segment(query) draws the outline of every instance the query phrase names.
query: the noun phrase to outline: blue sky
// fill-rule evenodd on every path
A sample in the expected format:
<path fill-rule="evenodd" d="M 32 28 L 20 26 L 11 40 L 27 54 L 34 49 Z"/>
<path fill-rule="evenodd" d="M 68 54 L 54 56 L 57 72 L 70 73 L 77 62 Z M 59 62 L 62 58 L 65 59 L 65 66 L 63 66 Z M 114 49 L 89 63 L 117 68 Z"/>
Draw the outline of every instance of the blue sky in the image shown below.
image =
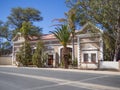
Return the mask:
<path fill-rule="evenodd" d="M 53 24 L 52 20 L 56 18 L 64 18 L 65 16 L 64 17 L 64 12 L 67 12 L 68 10 L 68 9 L 65 4 L 65 0 L 0 0 L 0 20 L 5 21 L 3 22 L 7 21 L 7 16 L 9 16 L 11 12 L 11 9 L 17 7 L 24 7 L 22 8 L 30 7 L 34 8 L 40 11 L 41 11 L 42 14 L 40 15 L 43 17 L 43 21 L 39 22 L 36 23 L 36 25 L 43 28 L 43 33 L 50 33 L 48 32 L 54 30 L 54 27 L 50 27 L 56 23 L 55 21 Z"/>

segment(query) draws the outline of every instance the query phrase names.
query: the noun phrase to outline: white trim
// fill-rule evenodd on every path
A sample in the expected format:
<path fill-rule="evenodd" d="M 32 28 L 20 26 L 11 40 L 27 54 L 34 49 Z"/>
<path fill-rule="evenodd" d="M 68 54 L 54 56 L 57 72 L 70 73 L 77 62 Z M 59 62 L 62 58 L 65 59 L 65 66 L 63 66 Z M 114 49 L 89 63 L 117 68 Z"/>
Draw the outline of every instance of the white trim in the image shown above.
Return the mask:
<path fill-rule="evenodd" d="M 87 42 L 83 41 L 85 42 L 80 42 L 81 44 L 88 43 L 98 43 L 100 41 L 85 41 Z"/>
<path fill-rule="evenodd" d="M 53 67 L 57 66 L 56 65 L 56 53 L 54 51 L 53 56 Z"/>
<path fill-rule="evenodd" d="M 83 34 L 77 35 L 77 37 L 82 38 L 92 37 L 99 36 L 102 34 L 100 33 L 90 33 L 88 34 Z"/>
<path fill-rule="evenodd" d="M 88 22 L 79 30 L 81 31 L 86 27 L 89 25 L 90 25 L 97 29 L 102 33 L 103 33 L 103 30 L 99 28 L 90 22 Z"/>
<path fill-rule="evenodd" d="M 99 44 L 100 42 L 100 60 L 103 60 L 103 40 L 101 35 L 100 40 Z"/>
<path fill-rule="evenodd" d="M 21 38 L 21 33 L 19 31 L 17 34 L 12 40 L 13 42 L 18 36 L 18 34 Z"/>
<path fill-rule="evenodd" d="M 98 48 L 83 48 L 80 50 L 85 51 L 98 51 Z"/>
<path fill-rule="evenodd" d="M 13 66 L 14 58 L 14 45 L 13 43 L 12 55 L 12 64 Z"/>
<path fill-rule="evenodd" d="M 80 39 L 79 36 L 77 41 L 78 43 L 78 50 L 77 48 L 78 52 L 78 59 L 77 64 L 78 62 L 78 67 L 79 67 L 81 62 L 80 61 L 80 57 L 81 59 L 80 54 L 80 48 L 81 50 L 80 45 Z"/>
<path fill-rule="evenodd" d="M 44 45 L 47 46 L 51 45 L 56 46 L 61 46 L 61 44 L 46 44 L 48 45 Z M 76 43 L 73 45 L 77 45 L 77 43 Z M 72 44 L 67 45 L 69 46 L 72 45 Z"/>
<path fill-rule="evenodd" d="M 19 44 L 20 44 L 24 42 L 24 40 L 18 40 L 20 41 L 15 41 L 12 43 Z"/>

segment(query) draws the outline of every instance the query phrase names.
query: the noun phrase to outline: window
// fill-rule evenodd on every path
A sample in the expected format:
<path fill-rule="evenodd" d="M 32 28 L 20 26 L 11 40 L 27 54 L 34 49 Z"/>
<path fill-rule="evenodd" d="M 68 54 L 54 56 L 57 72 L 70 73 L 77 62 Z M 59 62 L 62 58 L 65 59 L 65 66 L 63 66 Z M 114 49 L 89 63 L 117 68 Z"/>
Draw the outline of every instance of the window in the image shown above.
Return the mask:
<path fill-rule="evenodd" d="M 87 33 L 91 33 L 91 30 L 89 29 L 88 28 Z"/>
<path fill-rule="evenodd" d="M 92 53 L 91 56 L 91 60 L 92 62 L 96 62 L 96 53 Z"/>
<path fill-rule="evenodd" d="M 82 60 L 81 61 L 85 63 L 97 63 L 98 62 L 97 55 L 97 51 L 83 51 L 82 58 Z"/>
<path fill-rule="evenodd" d="M 22 37 L 18 37 L 18 40 L 22 39 L 20 38 Z"/>
<path fill-rule="evenodd" d="M 83 58 L 84 62 L 88 62 L 88 54 L 86 53 L 85 52 L 83 57 L 84 59 Z"/>

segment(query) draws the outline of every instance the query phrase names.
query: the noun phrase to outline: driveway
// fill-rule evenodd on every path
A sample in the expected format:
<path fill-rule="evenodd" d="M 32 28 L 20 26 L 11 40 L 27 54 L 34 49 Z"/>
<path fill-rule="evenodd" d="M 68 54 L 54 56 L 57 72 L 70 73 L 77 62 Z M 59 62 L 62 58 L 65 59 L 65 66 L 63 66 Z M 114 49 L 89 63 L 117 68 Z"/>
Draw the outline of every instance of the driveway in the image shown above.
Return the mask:
<path fill-rule="evenodd" d="M 120 90 L 120 72 L 114 72 L 96 71 L 78 70 L 56 69 L 52 69 L 48 68 L 46 69 L 30 68 L 26 68 L 8 67 L 0 67 L 0 90 Z"/>

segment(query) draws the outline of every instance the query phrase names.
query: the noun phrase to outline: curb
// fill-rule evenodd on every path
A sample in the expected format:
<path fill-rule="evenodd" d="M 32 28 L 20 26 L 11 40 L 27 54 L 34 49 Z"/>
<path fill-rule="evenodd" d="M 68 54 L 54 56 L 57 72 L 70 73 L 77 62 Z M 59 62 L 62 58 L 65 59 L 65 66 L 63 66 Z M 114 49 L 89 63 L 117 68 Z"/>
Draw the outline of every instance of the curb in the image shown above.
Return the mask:
<path fill-rule="evenodd" d="M 0 67 L 4 67 L 15 68 L 19 68 L 32 69 L 44 70 L 48 70 L 51 71 L 49 70 L 54 71 L 60 71 L 71 72 L 75 72 L 79 73 L 80 72 L 87 73 L 100 74 L 114 75 L 120 75 L 120 71 L 113 71 L 99 70 L 86 70 L 74 69 L 70 69 L 56 68 L 44 68 L 30 67 L 20 67 L 8 65 L 0 65 Z"/>

